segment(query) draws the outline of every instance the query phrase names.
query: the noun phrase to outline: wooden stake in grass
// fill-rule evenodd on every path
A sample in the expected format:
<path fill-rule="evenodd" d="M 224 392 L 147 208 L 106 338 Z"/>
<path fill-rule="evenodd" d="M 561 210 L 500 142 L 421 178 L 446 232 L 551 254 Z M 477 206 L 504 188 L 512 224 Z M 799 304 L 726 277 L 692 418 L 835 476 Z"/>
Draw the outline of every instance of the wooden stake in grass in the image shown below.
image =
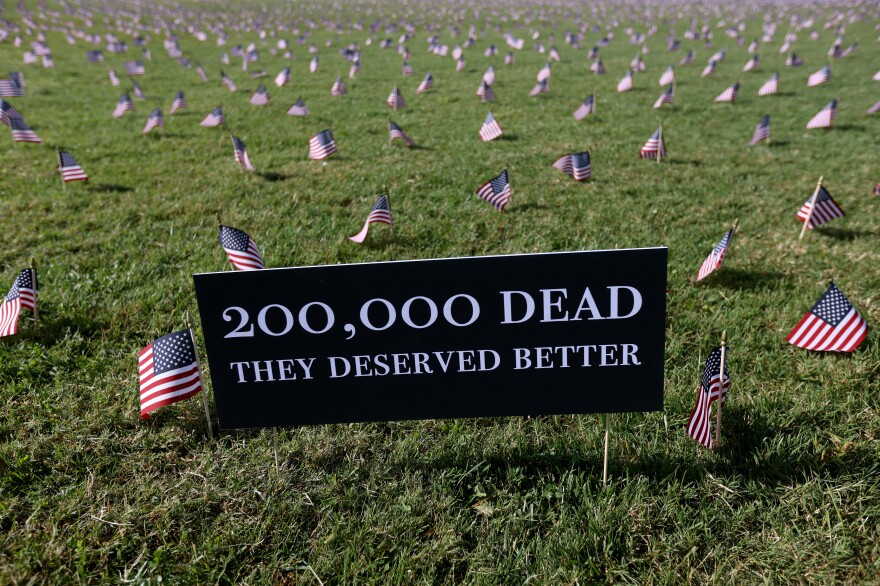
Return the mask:
<path fill-rule="evenodd" d="M 724 376 L 726 356 L 727 335 L 726 330 L 722 332 L 720 365 L 719 370 L 719 392 L 716 411 L 715 447 L 716 450 L 720 444 L 721 414 L 724 391 Z"/>
<path fill-rule="evenodd" d="M 35 258 L 31 257 L 31 275 L 33 287 L 35 294 L 33 317 L 36 331 L 38 324 L 38 290 L 37 269 L 36 265 Z"/>
<path fill-rule="evenodd" d="M 605 419 L 606 427 L 605 425 L 604 448 L 603 477 L 603 486 L 607 485 L 608 458 L 609 448 L 610 424 L 610 414 L 605 413 Z"/>
<path fill-rule="evenodd" d="M 64 180 L 64 174 L 62 170 L 63 165 L 61 157 L 61 150 L 59 147 L 57 150 L 57 154 L 59 159 L 59 163 L 58 168 L 60 175 L 62 183 L 63 190 L 66 191 L 66 183 Z"/>
<path fill-rule="evenodd" d="M 805 219 L 804 218 L 804 223 L 799 237 L 799 241 L 803 239 L 805 233 L 815 209 L 815 205 L 818 195 L 823 183 L 824 176 L 820 176 L 817 185 L 813 194 L 810 200 L 810 208 Z"/>
<path fill-rule="evenodd" d="M 186 313 L 187 326 L 190 336 L 196 361 L 197 369 L 202 386 L 202 391 L 201 393 L 206 419 L 209 438 L 212 442 L 214 439 L 207 396 L 207 391 L 202 373 L 194 332 L 191 316 L 188 309 Z"/>
<path fill-rule="evenodd" d="M 657 155 L 656 159 L 658 164 L 660 164 L 662 155 L 665 155 L 665 145 L 663 139 L 662 122 L 659 126 L 659 131 L 658 148 Z"/>

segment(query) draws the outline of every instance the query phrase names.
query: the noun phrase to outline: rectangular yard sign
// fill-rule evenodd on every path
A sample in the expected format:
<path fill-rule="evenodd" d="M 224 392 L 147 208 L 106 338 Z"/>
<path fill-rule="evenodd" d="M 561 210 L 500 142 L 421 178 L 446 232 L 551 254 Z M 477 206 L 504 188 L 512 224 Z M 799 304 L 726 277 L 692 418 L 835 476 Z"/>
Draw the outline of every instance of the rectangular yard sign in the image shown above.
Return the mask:
<path fill-rule="evenodd" d="M 350 422 L 493 416 L 662 411 L 666 288 L 667 248 L 642 249 L 554 253 L 354 264 L 198 274 L 194 278 L 220 426 L 225 429 Z"/>

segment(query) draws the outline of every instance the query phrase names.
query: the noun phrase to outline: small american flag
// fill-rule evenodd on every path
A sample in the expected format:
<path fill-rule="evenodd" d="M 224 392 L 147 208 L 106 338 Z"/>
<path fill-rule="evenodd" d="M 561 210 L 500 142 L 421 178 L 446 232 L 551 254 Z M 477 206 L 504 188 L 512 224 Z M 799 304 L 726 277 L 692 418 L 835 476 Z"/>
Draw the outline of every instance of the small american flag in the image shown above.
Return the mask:
<path fill-rule="evenodd" d="M 393 226 L 392 216 L 387 195 L 383 194 L 377 200 L 372 207 L 362 230 L 357 234 L 348 239 L 357 243 L 362 243 L 367 235 L 370 223 L 381 223 Z"/>
<path fill-rule="evenodd" d="M 725 403 L 730 384 L 729 370 L 725 364 L 722 384 L 721 369 L 721 348 L 715 348 L 710 353 L 706 361 L 698 390 L 697 403 L 688 420 L 686 428 L 688 435 L 703 446 L 711 449 L 713 445 L 713 439 L 711 429 L 711 406 L 720 396 L 721 404 Z"/>
<path fill-rule="evenodd" d="M 89 50 L 86 55 L 88 62 L 92 63 L 99 62 L 103 62 L 104 58 L 103 53 L 99 50 Z"/>
<path fill-rule="evenodd" d="M 0 97 L 24 97 L 24 87 L 14 79 L 10 78 L 11 79 L 0 79 Z"/>
<path fill-rule="evenodd" d="M 491 110 L 487 116 L 479 132 L 479 135 L 482 141 L 487 142 L 495 139 L 502 135 L 502 130 L 495 119 Z"/>
<path fill-rule="evenodd" d="M 139 61 L 129 61 L 124 64 L 125 71 L 130 76 L 145 75 L 145 68 L 143 62 Z"/>
<path fill-rule="evenodd" d="M 402 68 L 402 75 L 407 76 L 411 76 L 415 73 L 414 72 L 412 68 L 408 63 L 407 61 L 403 61 Z"/>
<path fill-rule="evenodd" d="M 286 85 L 290 82 L 292 78 L 291 71 L 289 67 L 285 67 L 275 78 L 275 83 L 278 88 L 282 87 Z"/>
<path fill-rule="evenodd" d="M 866 114 L 874 114 L 880 112 L 880 101 L 878 101 L 872 106 L 868 109 L 866 110 Z"/>
<path fill-rule="evenodd" d="M 544 80 L 550 79 L 552 75 L 551 66 L 550 62 L 547 62 L 539 71 L 536 77 L 536 81 L 540 82 Z"/>
<path fill-rule="evenodd" d="M 759 55 L 755 55 L 749 59 L 742 69 L 743 72 L 746 72 L 754 70 L 758 68 L 759 60 Z"/>
<path fill-rule="evenodd" d="M 482 79 L 486 84 L 491 85 L 495 84 L 496 80 L 496 75 L 494 67 L 490 66 L 484 74 Z"/>
<path fill-rule="evenodd" d="M 59 169 L 64 183 L 72 181 L 88 181 L 89 177 L 88 176 L 74 158 L 67 151 L 59 151 Z"/>
<path fill-rule="evenodd" d="M 287 111 L 287 115 L 304 117 L 309 115 L 310 113 L 308 108 L 302 99 L 300 97 L 295 104 L 291 106 L 289 110 Z"/>
<path fill-rule="evenodd" d="M 173 115 L 177 111 L 188 108 L 187 107 L 184 95 L 182 91 L 178 91 L 176 94 L 170 109 L 169 113 Z"/>
<path fill-rule="evenodd" d="M 818 71 L 810 75 L 807 83 L 808 87 L 813 87 L 821 85 L 827 83 L 830 79 L 831 75 L 831 71 L 828 66 L 824 66 Z"/>
<path fill-rule="evenodd" d="M 122 116 L 126 111 L 134 110 L 134 106 L 131 99 L 127 93 L 123 93 L 119 100 L 118 99 L 117 105 L 112 114 L 113 118 L 118 118 Z"/>
<path fill-rule="evenodd" d="M 644 61 L 640 55 L 637 55 L 631 60 L 630 67 L 632 71 L 639 72 L 644 72 L 646 69 L 646 65 Z"/>
<path fill-rule="evenodd" d="M 145 94 L 137 83 L 134 79 L 132 79 L 133 93 L 135 97 L 142 100 L 145 99 Z"/>
<path fill-rule="evenodd" d="M 576 121 L 579 121 L 595 111 L 595 95 L 590 95 L 580 106 L 573 114 Z"/>
<path fill-rule="evenodd" d="M 310 73 L 314 73 L 318 71 L 319 67 L 319 60 L 318 56 L 316 56 L 311 59 L 309 66 L 309 69 Z"/>
<path fill-rule="evenodd" d="M 401 139 L 410 147 L 414 145 L 414 141 L 406 135 L 402 129 L 398 125 L 392 121 L 389 121 L 389 141 L 396 139 Z"/>
<path fill-rule="evenodd" d="M 492 204 L 498 211 L 502 211 L 510 199 L 511 193 L 508 171 L 505 169 L 500 175 L 484 184 L 476 191 L 476 195 Z"/>
<path fill-rule="evenodd" d="M 259 270 L 265 268 L 258 249 L 255 243 L 248 234 L 238 229 L 220 224 L 220 242 L 231 264 L 238 270 Z"/>
<path fill-rule="evenodd" d="M 12 287 L 0 305 L 0 338 L 16 334 L 18 330 L 18 319 L 22 308 L 28 309 L 32 312 L 36 312 L 37 296 L 36 277 L 31 267 L 20 272 L 14 282 Z"/>
<path fill-rule="evenodd" d="M 42 141 L 36 133 L 26 124 L 22 118 L 13 118 L 8 122 L 12 132 L 12 140 L 17 143 L 21 142 L 42 144 Z"/>
<path fill-rule="evenodd" d="M 786 339 L 792 344 L 805 349 L 819 351 L 853 352 L 866 337 L 869 326 L 832 281 L 828 288 L 819 300 L 800 321 Z"/>
<path fill-rule="evenodd" d="M 484 81 L 482 81 L 479 86 L 475 94 L 482 99 L 480 100 L 485 103 L 488 102 L 494 102 L 496 98 L 491 86 Z"/>
<path fill-rule="evenodd" d="M 221 107 L 216 108 L 210 113 L 200 122 L 200 126 L 205 127 L 215 127 L 225 123 L 225 117 Z"/>
<path fill-rule="evenodd" d="M 756 127 L 752 138 L 748 146 L 753 146 L 764 140 L 770 139 L 770 116 L 766 114 Z"/>
<path fill-rule="evenodd" d="M 738 81 L 736 83 L 726 89 L 714 99 L 714 102 L 735 102 L 737 98 L 740 85 Z"/>
<path fill-rule="evenodd" d="M 145 133 L 149 133 L 153 128 L 160 127 L 164 127 L 164 119 L 163 114 L 161 108 L 157 108 L 152 111 L 144 128 L 142 132 Z"/>
<path fill-rule="evenodd" d="M 118 76 L 115 70 L 111 69 L 108 74 L 110 81 L 112 86 L 116 87 L 120 85 L 120 81 Z"/>
<path fill-rule="evenodd" d="M 141 418 L 147 418 L 150 412 L 164 406 L 169 405 L 195 395 L 203 388 L 191 331 L 188 329 L 163 336 L 155 340 L 139 352 L 139 377 Z"/>
<path fill-rule="evenodd" d="M 535 97 L 543 93 L 549 93 L 549 79 L 544 79 L 536 84 L 533 88 L 530 93 L 530 97 Z"/>
<path fill-rule="evenodd" d="M 634 86 L 633 77 L 633 71 L 629 70 L 625 76 L 620 81 L 617 85 L 617 91 L 619 93 L 632 90 Z"/>
<path fill-rule="evenodd" d="M 341 77 L 337 77 L 331 88 L 330 92 L 331 96 L 336 97 L 340 97 L 345 95 L 347 91 L 344 83 Z"/>
<path fill-rule="evenodd" d="M 815 209 L 810 216 L 810 209 L 813 205 L 813 197 L 809 198 L 795 216 L 802 221 L 806 221 L 807 216 L 811 217 L 806 228 L 812 229 L 836 218 L 845 216 L 846 215 L 824 186 L 820 186 L 819 191 L 815 198 Z"/>
<path fill-rule="evenodd" d="M 595 59 L 590 66 L 590 71 L 594 74 L 598 75 L 602 75 L 608 73 L 604 65 L 600 59 Z"/>
<path fill-rule="evenodd" d="M 504 60 L 504 64 L 506 65 L 510 65 L 514 64 L 515 60 L 515 56 L 513 52 L 514 51 L 510 51 L 505 55 Z"/>
<path fill-rule="evenodd" d="M 466 64 L 464 59 L 463 58 L 459 58 L 456 62 L 456 64 L 455 68 L 457 72 L 463 71 L 466 67 Z"/>
<path fill-rule="evenodd" d="M 428 73 L 418 87 L 416 91 L 417 94 L 421 94 L 433 88 L 433 78 L 431 73 Z"/>
<path fill-rule="evenodd" d="M 716 69 L 717 65 L 716 61 L 710 61 L 701 73 L 701 77 L 706 77 L 712 74 Z"/>
<path fill-rule="evenodd" d="M 792 52 L 787 58 L 785 64 L 789 67 L 799 67 L 805 64 L 804 63 L 803 59 Z"/>
<path fill-rule="evenodd" d="M 0 122 L 10 127 L 10 122 L 13 118 L 24 119 L 23 115 L 13 107 L 10 103 L 0 99 Z"/>
<path fill-rule="evenodd" d="M 269 101 L 269 94 L 265 87 L 261 84 L 251 97 L 250 96 L 249 103 L 252 105 L 259 106 L 263 106 L 268 105 Z"/>
<path fill-rule="evenodd" d="M 393 110 L 403 109 L 406 105 L 405 101 L 397 86 L 395 85 L 389 96 L 386 101 L 387 106 Z"/>
<path fill-rule="evenodd" d="M 669 65 L 659 79 L 659 85 L 664 86 L 669 85 L 675 83 L 675 77 L 674 70 L 672 65 Z"/>
<path fill-rule="evenodd" d="M 779 73 L 777 72 L 760 87 L 758 91 L 759 96 L 773 95 L 778 93 L 778 89 Z"/>
<path fill-rule="evenodd" d="M 659 109 L 664 104 L 674 104 L 675 93 L 674 89 L 674 85 L 670 85 L 658 98 L 655 102 L 653 106 L 654 109 Z"/>
<path fill-rule="evenodd" d="M 640 150 L 640 158 L 645 159 L 649 159 L 664 158 L 666 155 L 665 146 L 665 142 L 662 136 L 662 131 L 658 128 Z"/>
<path fill-rule="evenodd" d="M 584 152 L 569 154 L 559 158 L 551 165 L 555 168 L 571 176 L 578 181 L 583 181 L 591 177 L 591 159 L 589 151 Z"/>
<path fill-rule="evenodd" d="M 695 282 L 699 282 L 721 266 L 725 257 L 735 230 L 732 227 L 724 236 L 714 248 L 707 258 L 705 259 L 700 268 Z"/>
<path fill-rule="evenodd" d="M 679 61 L 679 65 L 686 65 L 693 64 L 694 60 L 694 55 L 693 50 L 689 50 L 685 56 Z"/>
<path fill-rule="evenodd" d="M 308 158 L 318 160 L 324 159 L 336 152 L 337 150 L 336 144 L 330 129 L 328 129 L 318 133 L 309 139 L 309 153 Z"/>
<path fill-rule="evenodd" d="M 361 64 L 360 59 L 355 59 L 350 67 L 349 72 L 349 78 L 352 79 L 361 72 Z"/>
<path fill-rule="evenodd" d="M 236 84 L 231 80 L 225 72 L 221 70 L 221 80 L 222 84 L 228 88 L 232 92 L 236 92 L 237 88 Z"/>
<path fill-rule="evenodd" d="M 232 138 L 234 149 L 234 157 L 236 162 L 245 170 L 250 171 L 254 171 L 254 168 L 250 162 L 247 153 L 245 144 L 237 137 L 233 136 Z"/>
<path fill-rule="evenodd" d="M 196 63 L 195 67 L 196 71 L 200 78 L 203 82 L 207 82 L 208 81 L 208 77 L 203 67 L 198 63 Z"/>
<path fill-rule="evenodd" d="M 810 129 L 831 127 L 836 116 L 837 99 L 831 101 L 828 105 L 819 112 L 807 123 L 806 128 Z"/>

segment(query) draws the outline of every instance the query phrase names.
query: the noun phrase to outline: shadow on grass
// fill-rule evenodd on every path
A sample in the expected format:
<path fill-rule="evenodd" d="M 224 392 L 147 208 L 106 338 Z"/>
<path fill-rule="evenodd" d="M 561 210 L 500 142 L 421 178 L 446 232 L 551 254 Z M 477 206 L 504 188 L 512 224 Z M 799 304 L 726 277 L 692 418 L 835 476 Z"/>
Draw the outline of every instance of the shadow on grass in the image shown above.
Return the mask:
<path fill-rule="evenodd" d="M 434 150 L 432 147 L 419 144 L 414 144 L 413 146 L 409 147 L 409 150 L 414 151 L 429 151 Z"/>
<path fill-rule="evenodd" d="M 771 142 L 766 145 L 769 148 L 776 148 L 788 146 L 790 143 L 790 141 L 784 140 L 771 140 Z"/>
<path fill-rule="evenodd" d="M 661 163 L 661 165 L 665 164 L 674 165 L 685 165 L 699 167 L 703 166 L 703 162 L 699 160 L 674 158 L 676 159 L 664 159 Z"/>
<path fill-rule="evenodd" d="M 101 192 L 116 193 L 124 193 L 132 191 L 131 187 L 114 184 L 90 184 L 89 188 L 93 191 Z"/>
<path fill-rule="evenodd" d="M 774 289 L 783 284 L 787 281 L 787 276 L 782 273 L 774 271 L 750 270 L 731 268 L 722 268 L 708 280 L 710 284 L 736 290 L 745 290 Z"/>
<path fill-rule="evenodd" d="M 288 174 L 269 172 L 261 172 L 259 171 L 254 174 L 265 180 L 273 182 L 285 181 L 291 178 L 293 176 Z"/>
<path fill-rule="evenodd" d="M 494 140 L 505 141 L 514 142 L 519 141 L 519 139 L 518 135 L 514 134 L 502 134 L 501 136 Z"/>
<path fill-rule="evenodd" d="M 825 227 L 815 231 L 824 237 L 845 241 L 851 241 L 861 237 L 874 236 L 878 235 L 875 231 L 863 230 L 857 230 L 829 227 Z"/>
<path fill-rule="evenodd" d="M 549 208 L 545 204 L 534 202 L 525 202 L 527 203 L 518 204 L 510 208 L 505 210 L 505 213 L 521 213 L 528 212 L 534 210 L 541 210 Z"/>

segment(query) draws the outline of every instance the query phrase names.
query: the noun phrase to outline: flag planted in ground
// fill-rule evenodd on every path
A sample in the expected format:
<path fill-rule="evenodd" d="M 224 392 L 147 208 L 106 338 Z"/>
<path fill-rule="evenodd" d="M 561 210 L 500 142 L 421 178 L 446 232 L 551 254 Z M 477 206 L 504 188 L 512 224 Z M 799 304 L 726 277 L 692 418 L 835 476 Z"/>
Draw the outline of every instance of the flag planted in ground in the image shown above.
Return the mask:
<path fill-rule="evenodd" d="M 220 224 L 219 228 L 220 232 L 220 242 L 231 264 L 238 270 L 260 270 L 265 268 L 259 251 L 256 244 L 248 234 L 238 229 Z"/>
<path fill-rule="evenodd" d="M 18 331 L 18 321 L 21 309 L 24 308 L 36 313 L 37 297 L 36 276 L 33 268 L 29 268 L 20 272 L 0 306 L 0 337 L 15 335 Z"/>
<path fill-rule="evenodd" d="M 254 168 L 250 162 L 246 149 L 246 147 L 242 140 L 235 136 L 232 136 L 232 138 L 234 149 L 234 159 L 241 167 L 243 169 L 247 171 L 254 171 Z"/>
<path fill-rule="evenodd" d="M 362 230 L 356 235 L 349 237 L 349 240 L 358 243 L 362 243 L 366 237 L 369 229 L 370 224 L 377 223 L 382 223 L 393 227 L 393 220 L 387 195 L 383 194 L 377 200 L 372 207 L 368 215 Z"/>
<path fill-rule="evenodd" d="M 770 137 L 770 115 L 765 115 L 755 128 L 752 138 L 749 143 L 749 146 L 753 146 L 764 140 L 768 140 Z"/>
<path fill-rule="evenodd" d="M 337 152 L 337 147 L 331 130 L 327 129 L 318 133 L 310 138 L 309 143 L 309 153 L 308 158 L 316 160 L 324 159 Z"/>
<path fill-rule="evenodd" d="M 801 348 L 818 351 L 852 352 L 860 345 L 867 335 L 868 327 L 867 323 L 832 281 L 828 288 L 818 301 L 800 321 L 786 339 L 790 343 Z"/>
<path fill-rule="evenodd" d="M 695 283 L 705 278 L 721 266 L 725 257 L 736 228 L 731 228 L 723 237 L 704 261 L 699 269 Z"/>
<path fill-rule="evenodd" d="M 59 151 L 59 169 L 64 183 L 75 181 L 88 181 L 89 177 L 83 170 L 76 160 L 67 151 Z"/>
<path fill-rule="evenodd" d="M 803 222 L 809 217 L 807 228 L 812 229 L 832 220 L 846 215 L 824 186 L 820 186 L 818 193 L 815 197 L 810 197 L 804 204 L 795 216 Z M 811 215 L 810 209 L 815 207 Z"/>
<path fill-rule="evenodd" d="M 161 336 L 139 352 L 139 377 L 141 418 L 147 418 L 151 412 L 161 407 L 175 403 L 195 395 L 202 389 L 202 384 L 198 364 L 190 330 L 188 329 Z"/>
<path fill-rule="evenodd" d="M 591 177 L 591 158 L 589 150 L 584 152 L 565 155 L 556 160 L 551 166 L 571 176 L 578 181 L 584 181 Z"/>
<path fill-rule="evenodd" d="M 726 402 L 726 398 L 730 385 L 729 369 L 725 363 L 722 382 L 721 364 L 722 348 L 718 347 L 712 350 L 707 358 L 697 392 L 697 402 L 687 422 L 686 429 L 689 436 L 703 446 L 711 449 L 713 445 L 713 435 L 711 429 L 711 406 L 719 397 L 722 405 Z"/>
<path fill-rule="evenodd" d="M 508 172 L 506 168 L 501 174 L 480 186 L 476 191 L 476 195 L 493 205 L 498 211 L 502 211 L 509 201 L 511 194 Z"/>

